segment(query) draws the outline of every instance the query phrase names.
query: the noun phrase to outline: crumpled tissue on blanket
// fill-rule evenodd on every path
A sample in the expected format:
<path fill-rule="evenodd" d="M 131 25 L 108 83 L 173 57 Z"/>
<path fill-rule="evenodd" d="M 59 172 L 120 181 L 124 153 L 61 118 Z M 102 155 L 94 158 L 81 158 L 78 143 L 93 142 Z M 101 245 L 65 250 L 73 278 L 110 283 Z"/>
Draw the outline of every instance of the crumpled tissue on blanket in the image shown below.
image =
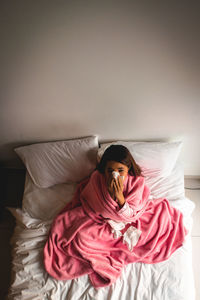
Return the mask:
<path fill-rule="evenodd" d="M 111 220 L 109 220 L 107 221 L 112 228 L 112 233 L 114 234 L 114 238 L 118 238 L 121 236 L 123 236 L 123 243 L 126 244 L 127 244 L 129 250 L 132 251 L 134 246 L 136 245 L 142 232 L 133 226 L 130 226 L 123 235 L 121 231 L 123 229 L 124 229 L 127 224 L 131 222 L 118 222 Z"/>

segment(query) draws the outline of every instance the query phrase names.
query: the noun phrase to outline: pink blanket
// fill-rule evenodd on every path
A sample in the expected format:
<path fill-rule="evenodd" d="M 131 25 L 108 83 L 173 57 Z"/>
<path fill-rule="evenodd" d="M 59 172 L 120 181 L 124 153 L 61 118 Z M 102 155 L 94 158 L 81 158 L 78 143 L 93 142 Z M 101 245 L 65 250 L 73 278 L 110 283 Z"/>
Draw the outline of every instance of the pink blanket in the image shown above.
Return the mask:
<path fill-rule="evenodd" d="M 57 279 L 64 280 L 76 278 L 85 274 L 88 274 L 93 286 L 97 288 L 112 284 L 120 275 L 124 266 L 130 263 L 137 262 L 141 262 L 150 264 L 160 262 L 168 259 L 173 252 L 182 245 L 185 236 L 187 232 L 183 224 L 183 217 L 180 211 L 170 206 L 168 200 L 164 199 L 159 199 L 149 200 L 149 190 L 146 185 L 143 177 L 135 177 L 128 175 L 124 184 L 124 194 L 126 201 L 134 211 L 134 215 L 128 218 L 119 213 L 119 206 L 110 196 L 107 190 L 106 184 L 104 176 L 97 171 L 95 171 L 90 178 L 80 183 L 72 200 L 61 212 L 55 219 L 50 230 L 48 239 L 44 248 L 44 264 L 47 271 L 51 276 Z M 125 232 L 129 226 L 134 226 L 142 232 L 137 243 L 131 252 L 123 241 L 123 236 L 114 239 L 111 227 L 108 222 L 109 219 L 119 222 L 129 222 L 122 231 Z"/>

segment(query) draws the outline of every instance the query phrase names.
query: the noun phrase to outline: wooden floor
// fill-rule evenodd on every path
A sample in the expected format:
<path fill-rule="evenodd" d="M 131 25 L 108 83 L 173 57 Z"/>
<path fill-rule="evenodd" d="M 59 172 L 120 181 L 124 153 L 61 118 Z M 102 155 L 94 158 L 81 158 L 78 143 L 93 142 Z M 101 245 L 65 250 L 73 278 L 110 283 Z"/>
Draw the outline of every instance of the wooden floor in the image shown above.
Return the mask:
<path fill-rule="evenodd" d="M 0 247 L 1 266 L 0 271 L 0 300 L 5 300 L 8 290 L 10 284 L 11 276 L 11 248 L 9 242 L 13 232 L 15 225 L 15 220 L 11 213 L 3 208 L 6 206 L 15 207 L 21 207 L 21 202 L 23 195 L 24 186 L 25 178 L 25 170 L 11 170 L 2 170 L 1 175 L 1 181 L 2 185 L 1 190 L 3 196 L 1 200 L 0 231 L 1 246 Z M 196 300 L 200 300 L 200 260 L 199 256 L 200 250 L 200 190 L 192 190 L 186 189 L 185 192 L 186 196 L 194 202 L 196 206 L 193 216 L 194 221 L 192 233 L 193 253 L 193 267 L 195 280 L 196 292 Z M 191 188 L 200 187 L 200 180 L 185 179 L 185 186 Z"/>

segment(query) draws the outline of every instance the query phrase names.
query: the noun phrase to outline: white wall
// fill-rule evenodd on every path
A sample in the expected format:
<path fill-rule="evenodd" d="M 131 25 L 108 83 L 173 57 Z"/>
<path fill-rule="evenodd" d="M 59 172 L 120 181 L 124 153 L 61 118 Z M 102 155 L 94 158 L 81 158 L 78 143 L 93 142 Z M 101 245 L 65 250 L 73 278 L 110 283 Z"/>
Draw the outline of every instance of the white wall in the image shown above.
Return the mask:
<path fill-rule="evenodd" d="M 1 71 L 3 71 L 1 107 L 0 146 L 1 161 L 8 166 L 18 166 L 19 162 L 13 150 L 15 146 L 42 141 L 51 141 L 97 134 L 101 141 L 121 139 L 128 140 L 184 140 L 184 146 L 181 157 L 185 164 L 185 175 L 200 175 L 200 144 L 199 133 L 200 129 L 199 114 L 200 108 L 199 61 L 200 45 L 198 8 L 192 5 L 188 7 L 175 1 L 171 8 L 167 2 L 166 7 L 156 4 L 137 5 L 132 2 L 121 1 L 121 5 L 116 1 L 24 1 L 5 1 L 1 10 L 1 27 L 4 33 L 1 37 L 2 53 Z"/>

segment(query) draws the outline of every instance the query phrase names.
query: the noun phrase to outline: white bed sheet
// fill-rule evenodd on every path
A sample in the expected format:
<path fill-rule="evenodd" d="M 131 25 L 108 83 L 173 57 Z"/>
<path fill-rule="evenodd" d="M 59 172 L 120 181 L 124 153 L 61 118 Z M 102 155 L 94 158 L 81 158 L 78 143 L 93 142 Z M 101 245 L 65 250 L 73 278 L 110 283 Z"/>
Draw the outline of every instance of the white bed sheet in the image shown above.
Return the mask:
<path fill-rule="evenodd" d="M 46 300 L 44 299 L 61 300 L 86 300 L 90 299 L 101 300 L 178 300 L 195 300 L 195 295 L 192 265 L 192 251 L 191 238 L 193 202 L 184 196 L 184 185 L 183 168 L 178 162 L 169 178 L 146 178 L 146 183 L 151 189 L 151 194 L 154 198 L 159 197 L 164 197 L 168 198 L 173 206 L 179 209 L 183 212 L 185 225 L 189 231 L 183 246 L 176 251 L 167 261 L 155 264 L 148 264 L 138 263 L 130 264 L 123 270 L 122 275 L 114 284 L 108 287 L 101 288 L 97 290 L 91 285 L 87 275 L 81 277 L 73 280 L 63 281 L 57 281 L 47 274 L 43 266 L 43 249 L 51 223 L 54 217 L 71 198 L 77 185 L 73 184 L 62 184 L 46 189 L 41 189 L 35 186 L 27 173 L 23 201 L 22 209 L 18 209 L 8 208 L 15 217 L 17 222 L 11 242 L 13 249 L 13 281 L 9 293 L 9 299 L 22 300 Z"/>

